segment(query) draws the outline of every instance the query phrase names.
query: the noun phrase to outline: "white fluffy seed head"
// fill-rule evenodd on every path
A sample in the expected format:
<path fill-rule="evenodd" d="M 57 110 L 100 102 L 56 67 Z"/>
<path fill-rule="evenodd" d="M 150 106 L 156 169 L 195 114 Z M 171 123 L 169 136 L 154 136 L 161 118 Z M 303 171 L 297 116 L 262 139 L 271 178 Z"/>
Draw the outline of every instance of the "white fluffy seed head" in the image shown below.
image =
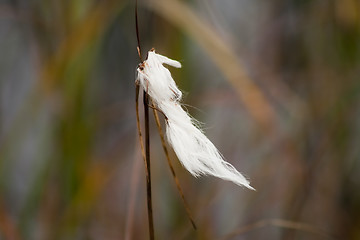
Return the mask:
<path fill-rule="evenodd" d="M 156 104 L 166 101 L 175 100 L 180 101 L 182 96 L 182 92 L 178 88 L 174 80 L 173 79 L 169 70 L 162 65 L 165 64 L 179 68 L 182 67 L 180 63 L 176 61 L 155 53 L 155 51 L 149 51 L 147 60 L 140 65 L 137 70 L 140 83 Z"/>
<path fill-rule="evenodd" d="M 180 68 L 181 64 L 176 61 L 155 53 L 154 50 L 149 51 L 147 60 L 140 64 L 137 70 L 138 75 L 137 79 L 159 109 L 163 112 L 167 119 L 166 129 L 166 133 L 169 144 L 171 145 L 183 166 L 193 175 L 196 177 L 203 175 L 212 175 L 233 182 L 238 185 L 253 189 L 249 184 L 249 181 L 229 163 L 225 161 L 220 153 L 213 144 L 194 123 L 196 122 L 181 106 L 180 102 L 182 94 L 172 77 L 168 69 L 162 65 L 165 64 L 175 67 Z"/>

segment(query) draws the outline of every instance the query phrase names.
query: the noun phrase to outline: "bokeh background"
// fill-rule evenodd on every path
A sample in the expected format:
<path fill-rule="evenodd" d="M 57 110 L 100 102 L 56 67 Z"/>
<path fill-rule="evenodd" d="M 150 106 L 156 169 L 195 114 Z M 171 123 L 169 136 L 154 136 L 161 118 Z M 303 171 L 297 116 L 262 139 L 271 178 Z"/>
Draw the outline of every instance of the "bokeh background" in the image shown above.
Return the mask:
<path fill-rule="evenodd" d="M 172 150 L 170 156 L 198 228 L 195 232 L 190 224 L 168 167 L 154 121 L 150 121 L 154 217 L 156 239 L 360 239 L 360 3 L 356 0 L 272 0 L 139 0 L 139 29 L 143 54 L 153 46 L 159 53 L 181 61 L 183 69 L 170 69 L 179 86 L 185 93 L 184 101 L 189 112 L 203 123 L 206 134 L 220 150 L 226 159 L 249 178 L 256 191 L 251 191 L 212 177 L 194 178 L 182 168 Z M 144 168 L 137 136 L 135 112 L 135 70 L 139 60 L 137 56 L 133 0 L 0 0 L 0 239 L 18 240 L 67 239 L 148 239 Z"/>

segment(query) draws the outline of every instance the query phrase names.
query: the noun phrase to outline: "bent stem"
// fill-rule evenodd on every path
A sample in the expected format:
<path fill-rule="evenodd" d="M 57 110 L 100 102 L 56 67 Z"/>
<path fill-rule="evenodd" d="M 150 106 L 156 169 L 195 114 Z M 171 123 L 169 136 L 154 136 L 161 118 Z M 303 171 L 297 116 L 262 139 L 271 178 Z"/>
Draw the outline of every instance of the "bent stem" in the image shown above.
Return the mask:
<path fill-rule="evenodd" d="M 169 155 L 168 150 L 166 145 L 164 136 L 157 111 L 157 109 L 153 106 L 150 107 L 153 109 L 153 113 L 156 121 L 156 123 L 158 130 L 159 136 L 160 136 L 163 149 L 164 153 L 165 153 L 168 164 L 169 167 L 176 185 L 179 193 L 183 202 L 183 204 L 189 219 L 195 231 L 197 228 L 194 221 L 189 207 L 184 195 L 178 179 L 176 175 L 175 171 L 172 165 Z"/>

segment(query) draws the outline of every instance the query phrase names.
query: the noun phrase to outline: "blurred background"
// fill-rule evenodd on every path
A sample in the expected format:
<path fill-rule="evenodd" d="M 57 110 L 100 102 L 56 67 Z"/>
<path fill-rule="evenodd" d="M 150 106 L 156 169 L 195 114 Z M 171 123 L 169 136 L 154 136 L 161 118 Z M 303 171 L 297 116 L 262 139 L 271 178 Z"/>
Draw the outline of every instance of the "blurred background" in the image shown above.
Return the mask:
<path fill-rule="evenodd" d="M 151 118 L 151 157 L 154 220 L 156 239 L 360 239 L 360 3 L 356 0 L 272 0 L 139 0 L 139 27 L 143 56 L 153 46 L 159 53 L 180 61 L 183 69 L 170 69 L 178 85 L 185 93 L 184 101 L 190 114 L 202 122 L 206 133 L 227 160 L 248 177 L 256 191 L 247 190 L 225 181 L 211 177 L 194 178 L 181 166 L 171 149 L 170 155 L 198 229 L 193 231 L 169 170 L 153 118 Z M 73 239 L 149 239 L 146 206 L 145 173 L 137 136 L 135 112 L 135 70 L 139 60 L 137 56 L 133 0 L 0 0 L 0 239 L 12 240 Z"/>

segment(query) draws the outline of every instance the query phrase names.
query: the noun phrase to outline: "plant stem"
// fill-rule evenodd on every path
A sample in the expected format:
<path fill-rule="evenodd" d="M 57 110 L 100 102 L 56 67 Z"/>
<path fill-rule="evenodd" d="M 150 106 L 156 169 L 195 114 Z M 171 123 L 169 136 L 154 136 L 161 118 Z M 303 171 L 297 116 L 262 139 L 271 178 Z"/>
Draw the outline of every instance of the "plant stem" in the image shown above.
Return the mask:
<path fill-rule="evenodd" d="M 146 174 L 147 197 L 147 201 L 148 215 L 149 228 L 150 240 L 154 240 L 154 230 L 153 219 L 152 204 L 151 183 L 150 159 L 150 149 L 149 128 L 149 109 L 148 107 L 149 103 L 148 99 L 148 95 L 144 90 L 143 97 L 144 104 L 145 132 L 145 144 Z"/>

